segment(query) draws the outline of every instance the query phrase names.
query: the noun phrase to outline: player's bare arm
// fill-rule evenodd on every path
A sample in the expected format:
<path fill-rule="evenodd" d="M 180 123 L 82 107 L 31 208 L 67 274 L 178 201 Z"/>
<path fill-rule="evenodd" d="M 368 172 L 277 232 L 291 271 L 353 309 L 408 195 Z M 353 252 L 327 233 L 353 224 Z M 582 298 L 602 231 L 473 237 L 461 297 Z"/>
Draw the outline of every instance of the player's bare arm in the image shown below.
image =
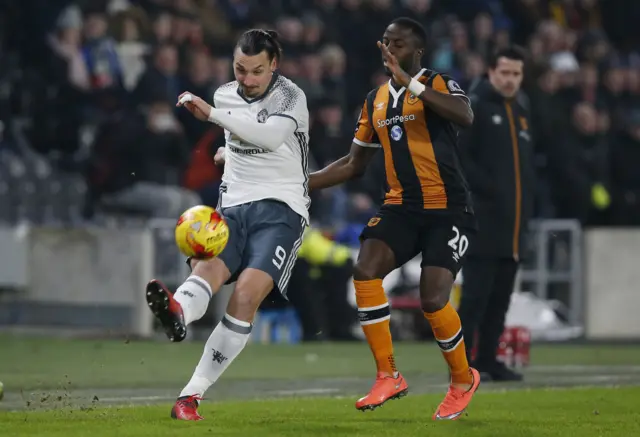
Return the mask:
<path fill-rule="evenodd" d="M 466 98 L 443 93 L 428 87 L 419 82 L 403 69 L 398 61 L 397 57 L 391 53 L 388 47 L 389 42 L 384 43 L 378 40 L 377 44 L 382 53 L 384 65 L 398 85 L 405 87 L 428 105 L 436 113 L 452 122 L 464 127 L 472 126 L 474 116 L 473 111 Z"/>
<path fill-rule="evenodd" d="M 310 174 L 309 179 L 309 186 L 310 190 L 326 188 L 340 184 L 362 175 L 378 148 L 363 147 L 355 143 L 352 143 L 350 153 L 320 170 Z"/>

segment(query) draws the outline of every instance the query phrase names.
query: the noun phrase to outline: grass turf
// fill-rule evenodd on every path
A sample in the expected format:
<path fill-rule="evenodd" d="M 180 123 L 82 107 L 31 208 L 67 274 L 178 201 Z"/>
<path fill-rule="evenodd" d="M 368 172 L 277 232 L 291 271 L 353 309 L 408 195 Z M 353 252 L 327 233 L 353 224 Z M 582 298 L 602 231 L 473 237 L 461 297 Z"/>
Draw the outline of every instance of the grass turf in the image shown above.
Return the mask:
<path fill-rule="evenodd" d="M 180 386 L 189 378 L 202 353 L 203 344 L 199 342 L 175 344 L 164 342 L 130 342 L 107 340 L 73 340 L 0 335 L 0 381 L 4 382 L 6 391 L 12 391 L 61 388 L 148 388 Z M 366 343 L 329 344 L 305 344 L 296 346 L 250 344 L 225 373 L 225 379 L 271 379 L 288 378 L 301 379 L 327 377 L 370 377 L 374 364 Z M 640 361 L 640 348 L 635 345 L 606 346 L 572 345 L 534 345 L 532 349 L 532 365 L 637 365 Z M 446 374 L 446 367 L 436 346 L 430 343 L 397 343 L 396 348 L 396 361 L 404 374 L 425 372 Z"/>
<path fill-rule="evenodd" d="M 500 393 L 478 393 L 469 409 L 468 415 L 456 422 L 432 422 L 431 416 L 442 395 L 410 396 L 399 401 L 391 402 L 375 412 L 359 413 L 354 408 L 352 399 L 331 399 L 323 398 L 214 403 L 205 403 L 200 409 L 206 420 L 199 422 L 176 422 L 168 417 L 170 405 L 155 406 L 116 407 L 79 410 L 70 408 L 48 411 L 0 413 L 0 434 L 8 436 L 33 437 L 107 437 L 172 436 L 188 434 L 193 437 L 214 435 L 219 436 L 303 437 L 326 436 L 419 436 L 474 437 L 481 436 L 536 437 L 578 435 L 582 437 L 640 435 L 640 414 L 637 407 L 640 396 L 640 388 L 601 388 L 593 389 L 512 391 Z"/>

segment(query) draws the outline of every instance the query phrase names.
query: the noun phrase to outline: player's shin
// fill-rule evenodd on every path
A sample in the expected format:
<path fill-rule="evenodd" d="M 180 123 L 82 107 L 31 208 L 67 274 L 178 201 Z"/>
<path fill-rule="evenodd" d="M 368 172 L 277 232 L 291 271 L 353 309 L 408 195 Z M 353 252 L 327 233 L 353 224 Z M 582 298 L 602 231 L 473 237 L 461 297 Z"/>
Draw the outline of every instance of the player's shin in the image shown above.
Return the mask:
<path fill-rule="evenodd" d="M 472 384 L 473 381 L 466 355 L 465 348 L 460 319 L 457 312 L 449 302 L 443 308 L 437 311 L 430 313 L 425 312 L 424 315 L 430 324 L 436 340 L 450 369 L 452 383 L 461 385 Z"/>
<path fill-rule="evenodd" d="M 393 352 L 393 347 L 390 329 L 390 308 L 383 288 L 381 279 L 361 281 L 354 280 L 354 284 L 356 292 L 356 299 L 361 326 L 375 358 L 378 372 L 382 372 L 386 374 L 395 376 L 397 373 Z"/>
<path fill-rule="evenodd" d="M 205 346 L 203 354 L 199 363 L 197 366 L 191 379 L 182 391 L 179 397 L 195 395 L 202 397 L 207 389 L 214 384 L 231 363 L 240 353 L 247 343 L 251 333 L 252 325 L 248 322 L 241 321 L 227 314 L 226 313 L 222 320 L 216 327 L 210 336 Z"/>

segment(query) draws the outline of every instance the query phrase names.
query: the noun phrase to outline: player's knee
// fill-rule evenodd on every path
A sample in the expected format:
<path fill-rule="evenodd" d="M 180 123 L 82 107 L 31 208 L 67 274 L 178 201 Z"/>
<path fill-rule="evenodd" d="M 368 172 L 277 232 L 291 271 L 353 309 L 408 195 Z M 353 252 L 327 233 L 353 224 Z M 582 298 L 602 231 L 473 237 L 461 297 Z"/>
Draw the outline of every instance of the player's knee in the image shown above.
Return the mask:
<path fill-rule="evenodd" d="M 358 261 L 355 265 L 353 273 L 354 280 L 359 281 L 368 281 L 373 280 L 378 278 L 376 266 Z"/>
<path fill-rule="evenodd" d="M 229 315 L 244 321 L 251 321 L 253 317 L 260 305 L 263 299 L 260 295 L 250 288 L 237 285 L 231 297 L 228 310 Z"/>
<path fill-rule="evenodd" d="M 189 265 L 192 271 L 196 268 L 196 266 L 202 261 L 197 259 L 196 259 L 192 257 L 189 260 Z"/>
<path fill-rule="evenodd" d="M 449 301 L 449 293 L 434 293 L 421 297 L 421 307 L 424 313 L 434 313 L 442 309 L 446 306 Z"/>
<path fill-rule="evenodd" d="M 209 283 L 214 291 L 215 294 L 230 277 L 230 272 L 224 263 L 216 257 L 211 259 L 203 260 L 198 260 L 192 259 L 190 263 L 192 270 L 192 274 L 203 278 Z"/>

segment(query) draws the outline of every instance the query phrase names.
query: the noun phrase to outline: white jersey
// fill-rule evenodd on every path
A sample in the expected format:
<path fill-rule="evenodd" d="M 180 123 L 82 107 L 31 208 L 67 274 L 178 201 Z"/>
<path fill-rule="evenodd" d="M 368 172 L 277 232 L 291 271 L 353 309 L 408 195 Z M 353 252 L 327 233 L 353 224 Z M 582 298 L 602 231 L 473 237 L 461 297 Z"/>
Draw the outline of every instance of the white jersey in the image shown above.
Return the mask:
<path fill-rule="evenodd" d="M 274 73 L 270 87 L 264 95 L 255 99 L 248 99 L 239 92 L 237 80 L 219 87 L 214 94 L 214 107 L 221 109 L 232 109 L 233 114 L 237 114 L 253 123 L 265 123 L 268 118 L 274 116 L 285 117 L 295 121 L 297 128 L 274 152 L 246 142 L 225 129 L 226 146 L 225 151 L 225 165 L 220 192 L 219 207 L 227 207 L 265 199 L 275 199 L 285 203 L 308 222 L 310 201 L 308 188 L 309 116 L 306 97 L 303 91 L 289 79 Z"/>

